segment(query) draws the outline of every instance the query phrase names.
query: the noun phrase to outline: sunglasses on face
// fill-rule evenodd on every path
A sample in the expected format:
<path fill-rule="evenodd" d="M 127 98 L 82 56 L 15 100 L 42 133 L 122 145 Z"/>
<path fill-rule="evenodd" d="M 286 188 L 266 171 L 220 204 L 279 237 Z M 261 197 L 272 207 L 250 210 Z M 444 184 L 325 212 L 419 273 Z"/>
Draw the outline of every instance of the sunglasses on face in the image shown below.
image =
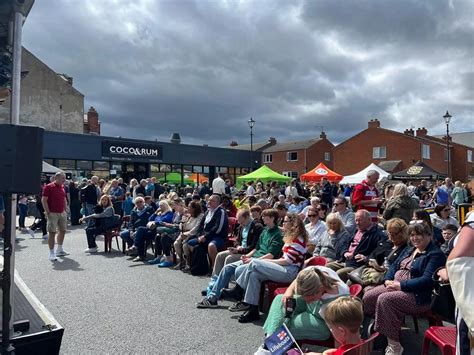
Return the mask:
<path fill-rule="evenodd" d="M 308 214 L 308 217 L 311 218 L 311 217 L 315 217 L 318 215 L 312 214 Z"/>

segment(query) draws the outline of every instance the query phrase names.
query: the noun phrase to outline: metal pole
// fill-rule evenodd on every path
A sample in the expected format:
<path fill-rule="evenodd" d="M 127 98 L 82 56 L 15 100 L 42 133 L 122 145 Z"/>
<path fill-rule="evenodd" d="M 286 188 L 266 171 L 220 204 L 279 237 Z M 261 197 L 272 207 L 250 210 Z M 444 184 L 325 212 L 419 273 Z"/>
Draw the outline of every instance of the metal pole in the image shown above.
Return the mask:
<path fill-rule="evenodd" d="M 253 127 L 250 127 L 251 131 L 250 135 L 251 139 L 251 171 L 253 171 L 254 162 L 253 157 Z"/>
<path fill-rule="evenodd" d="M 446 124 L 447 128 L 446 144 L 447 148 L 447 177 L 451 177 L 450 170 L 450 159 L 449 142 L 449 123 Z"/>
<path fill-rule="evenodd" d="M 15 246 L 16 228 L 16 216 L 17 194 L 6 195 L 6 209 L 8 209 L 6 216 L 6 227 L 4 241 L 4 265 L 3 276 L 5 279 L 3 283 L 3 300 L 2 304 L 3 308 L 2 329 L 2 353 L 10 353 L 15 349 L 10 345 L 10 340 L 13 335 L 13 323 L 14 317 L 13 313 L 14 305 L 14 299 L 13 295 L 14 285 Z M 11 106 L 10 104 L 10 123 L 13 125 L 19 125 L 20 121 L 20 97 L 21 75 L 22 28 L 23 22 L 23 15 L 16 9 L 14 14 L 13 33 L 13 54 L 12 77 Z"/>

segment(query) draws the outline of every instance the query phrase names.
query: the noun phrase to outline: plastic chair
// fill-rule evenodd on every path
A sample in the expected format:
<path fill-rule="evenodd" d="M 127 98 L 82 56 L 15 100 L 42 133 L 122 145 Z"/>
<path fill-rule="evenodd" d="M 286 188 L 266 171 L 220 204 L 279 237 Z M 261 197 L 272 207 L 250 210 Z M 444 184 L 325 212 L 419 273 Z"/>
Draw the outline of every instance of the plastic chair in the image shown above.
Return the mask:
<path fill-rule="evenodd" d="M 125 229 L 130 221 L 131 216 L 130 215 L 126 215 L 122 217 L 121 229 Z M 126 248 L 127 247 L 126 244 L 125 240 L 122 239 L 122 253 L 125 254 Z M 119 230 L 119 234 L 118 232 L 117 237 L 119 236 L 120 232 Z"/>
<path fill-rule="evenodd" d="M 309 259 L 308 260 L 307 268 L 309 266 L 326 266 L 327 262 L 327 260 L 325 257 L 319 256 L 314 256 Z"/>
<path fill-rule="evenodd" d="M 118 239 L 123 221 L 123 216 L 121 219 L 120 217 L 120 222 L 119 226 L 116 227 L 103 233 L 104 237 L 104 251 L 107 252 L 111 252 L 112 248 L 112 239 L 115 237 L 117 245 L 117 249 L 120 250 Z M 121 216 L 117 215 L 115 215 L 119 217 Z"/>
<path fill-rule="evenodd" d="M 228 217 L 228 236 L 226 242 L 226 247 L 233 247 L 235 242 L 237 238 L 233 236 L 237 225 L 237 218 L 233 217 Z"/>
<path fill-rule="evenodd" d="M 358 297 L 361 292 L 363 288 L 361 285 L 357 284 L 354 284 L 349 287 L 349 289 L 350 295 L 354 297 Z"/>
<path fill-rule="evenodd" d="M 433 342 L 440 350 L 443 355 L 454 355 L 456 351 L 456 327 L 431 326 L 425 333 L 424 338 L 422 350 L 422 355 L 428 355 L 429 351 L 430 343 Z"/>
<path fill-rule="evenodd" d="M 344 345 L 338 348 L 343 351 L 343 354 L 348 355 L 367 355 L 371 354 L 372 350 L 375 340 L 379 335 L 379 333 L 375 332 L 368 339 L 364 340 L 360 343 L 355 345 Z"/>

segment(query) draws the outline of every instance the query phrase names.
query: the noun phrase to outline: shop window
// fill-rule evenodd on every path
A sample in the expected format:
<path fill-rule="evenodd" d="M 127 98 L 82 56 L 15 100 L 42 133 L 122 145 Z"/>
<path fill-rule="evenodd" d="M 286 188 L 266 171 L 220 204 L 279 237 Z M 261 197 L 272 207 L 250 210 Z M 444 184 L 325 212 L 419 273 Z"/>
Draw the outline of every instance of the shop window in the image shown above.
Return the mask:
<path fill-rule="evenodd" d="M 110 163 L 107 161 L 94 161 L 93 166 L 93 170 L 105 171 L 109 171 L 110 169 Z"/>
<path fill-rule="evenodd" d="M 159 167 L 160 169 L 159 164 L 150 164 L 150 171 L 153 172 L 157 172 L 161 171 L 159 169 Z"/>
<path fill-rule="evenodd" d="M 92 161 L 80 160 L 78 160 L 77 163 L 77 170 L 92 170 Z"/>
<path fill-rule="evenodd" d="M 192 172 L 192 166 L 188 165 L 184 165 L 183 168 L 183 173 L 187 174 L 187 173 L 191 174 Z"/>
<path fill-rule="evenodd" d="M 160 172 L 170 172 L 171 170 L 171 165 L 165 164 L 160 164 Z"/>
<path fill-rule="evenodd" d="M 208 166 L 204 166 L 203 169 L 203 173 L 208 174 L 209 174 L 209 167 Z"/>
<path fill-rule="evenodd" d="M 192 171 L 196 173 L 202 173 L 203 171 L 203 167 L 201 166 L 193 166 L 193 170 Z"/>
<path fill-rule="evenodd" d="M 217 172 L 224 174 L 228 172 L 228 168 L 226 167 L 218 167 Z"/>
<path fill-rule="evenodd" d="M 172 171 L 175 172 L 181 173 L 181 167 L 183 166 L 179 165 L 172 165 Z"/>
<path fill-rule="evenodd" d="M 57 167 L 64 170 L 75 170 L 75 160 L 71 160 L 59 159 L 57 161 Z"/>

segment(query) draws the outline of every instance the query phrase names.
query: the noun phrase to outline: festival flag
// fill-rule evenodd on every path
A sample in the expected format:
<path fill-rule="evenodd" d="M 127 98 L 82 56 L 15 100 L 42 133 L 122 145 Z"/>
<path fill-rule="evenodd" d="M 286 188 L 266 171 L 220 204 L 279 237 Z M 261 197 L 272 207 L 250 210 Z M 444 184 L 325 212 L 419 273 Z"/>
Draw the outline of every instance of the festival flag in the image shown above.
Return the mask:
<path fill-rule="evenodd" d="M 281 355 L 286 354 L 288 350 L 294 347 L 298 349 L 300 354 L 303 353 L 296 342 L 294 338 L 285 324 L 281 325 L 275 332 L 266 338 L 264 342 L 267 348 L 271 354 L 276 355 Z"/>

